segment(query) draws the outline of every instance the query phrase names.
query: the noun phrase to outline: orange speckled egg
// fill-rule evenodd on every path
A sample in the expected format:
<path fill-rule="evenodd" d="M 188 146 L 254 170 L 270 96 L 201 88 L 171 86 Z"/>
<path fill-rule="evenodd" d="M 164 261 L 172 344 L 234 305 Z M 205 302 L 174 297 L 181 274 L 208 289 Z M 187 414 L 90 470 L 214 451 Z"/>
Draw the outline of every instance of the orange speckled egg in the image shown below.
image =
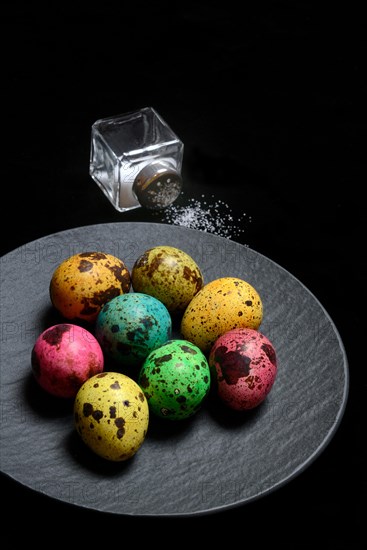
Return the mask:
<path fill-rule="evenodd" d="M 184 338 L 192 342 L 205 353 L 209 352 L 216 339 L 229 330 L 236 328 L 247 328 L 258 329 L 262 321 L 263 315 L 263 305 L 260 295 L 252 285 L 242 279 L 234 277 L 222 277 L 207 283 L 194 297 L 186 308 L 181 321 L 181 332 Z"/>
<path fill-rule="evenodd" d="M 175 247 L 162 245 L 148 249 L 136 260 L 131 272 L 132 286 L 135 292 L 145 293 L 152 296 L 161 301 L 171 314 L 182 314 L 191 300 L 203 286 L 203 276 L 199 267 L 193 258 L 187 252 Z"/>
<path fill-rule="evenodd" d="M 96 251 L 75 254 L 64 260 L 55 270 L 51 278 L 49 291 L 52 304 L 64 318 L 71 320 L 82 320 L 91 323 L 95 321 L 98 314 L 104 305 L 114 297 L 129 292 L 131 287 L 131 279 L 130 274 L 124 262 L 120 259 L 110 254 Z"/>

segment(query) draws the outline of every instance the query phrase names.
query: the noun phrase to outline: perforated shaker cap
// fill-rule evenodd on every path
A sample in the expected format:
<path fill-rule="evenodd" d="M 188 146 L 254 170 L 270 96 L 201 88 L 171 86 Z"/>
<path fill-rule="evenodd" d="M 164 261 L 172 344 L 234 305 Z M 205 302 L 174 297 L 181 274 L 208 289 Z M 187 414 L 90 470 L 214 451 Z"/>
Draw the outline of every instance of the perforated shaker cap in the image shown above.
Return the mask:
<path fill-rule="evenodd" d="M 181 191 L 183 183 L 180 175 L 169 163 L 162 161 L 153 161 L 141 170 L 135 179 L 132 189 L 137 199 L 142 206 L 149 209 L 161 209 L 166 207 L 173 203 L 177 198 Z"/>

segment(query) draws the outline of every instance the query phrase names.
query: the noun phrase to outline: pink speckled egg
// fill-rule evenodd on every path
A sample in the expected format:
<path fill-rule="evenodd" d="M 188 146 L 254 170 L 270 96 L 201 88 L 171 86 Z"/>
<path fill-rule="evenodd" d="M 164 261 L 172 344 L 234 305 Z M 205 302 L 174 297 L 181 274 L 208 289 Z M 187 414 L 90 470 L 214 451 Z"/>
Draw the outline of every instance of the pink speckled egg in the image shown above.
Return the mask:
<path fill-rule="evenodd" d="M 255 329 L 245 328 L 235 328 L 221 335 L 214 343 L 210 351 L 208 360 L 213 384 L 219 398 L 229 408 L 240 411 L 254 408 L 264 401 L 271 389 L 275 380 L 277 371 L 277 362 L 276 353 L 273 345 L 267 337 Z"/>
<path fill-rule="evenodd" d="M 90 377 L 103 371 L 104 367 L 104 358 L 102 350 L 98 342 L 92 333 L 77 325 L 66 323 L 51 326 L 39 335 L 32 349 L 31 360 L 32 371 L 39 385 L 46 391 L 55 396 L 65 398 L 74 398 L 82 384 Z"/>

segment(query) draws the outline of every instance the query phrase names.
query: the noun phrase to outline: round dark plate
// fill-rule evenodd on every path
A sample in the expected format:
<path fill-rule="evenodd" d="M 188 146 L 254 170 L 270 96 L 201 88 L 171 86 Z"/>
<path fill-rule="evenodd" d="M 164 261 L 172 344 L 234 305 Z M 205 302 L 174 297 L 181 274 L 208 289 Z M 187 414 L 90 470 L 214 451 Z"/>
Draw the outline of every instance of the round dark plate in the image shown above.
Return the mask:
<path fill-rule="evenodd" d="M 337 430 L 345 409 L 348 392 L 348 366 L 343 343 L 331 318 L 316 298 L 300 281 L 274 262 L 253 250 L 225 238 L 191 229 L 163 224 L 121 222 L 81 227 L 50 235 L 15 249 L 1 258 L 1 426 L 0 457 L 1 471 L 24 486 L 53 498 L 78 506 L 110 513 L 141 516 L 180 516 L 209 513 L 241 505 L 264 496 L 288 483 L 314 461 L 326 447 Z M 244 279 L 256 288 L 263 300 L 264 316 L 260 331 L 271 340 L 277 352 L 278 372 L 273 388 L 264 402 L 254 410 L 239 414 L 223 409 L 211 396 L 194 418 L 176 423 L 152 418 L 145 442 L 133 458 L 123 463 L 110 463 L 92 454 L 81 441 L 74 430 L 71 404 L 46 395 L 35 383 L 30 367 L 31 350 L 38 335 L 48 326 L 60 321 L 50 303 L 49 284 L 53 271 L 62 260 L 74 253 L 95 250 L 105 251 L 123 259 L 130 270 L 136 258 L 148 248 L 162 244 L 178 247 L 190 254 L 201 268 L 206 282 L 225 275 Z"/>

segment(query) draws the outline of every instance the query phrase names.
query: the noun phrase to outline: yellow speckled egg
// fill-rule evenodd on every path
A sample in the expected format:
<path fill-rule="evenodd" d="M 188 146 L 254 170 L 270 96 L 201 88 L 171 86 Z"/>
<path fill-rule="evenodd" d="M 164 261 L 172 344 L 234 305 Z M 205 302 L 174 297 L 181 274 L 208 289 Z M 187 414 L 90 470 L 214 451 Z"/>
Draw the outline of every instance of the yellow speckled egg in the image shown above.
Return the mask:
<path fill-rule="evenodd" d="M 203 276 L 199 267 L 193 258 L 187 253 L 182 250 L 175 247 L 162 245 L 151 248 L 147 250 L 136 260 L 131 272 L 132 286 L 135 292 L 139 292 L 151 295 L 161 301 L 171 314 L 179 314 L 183 312 L 191 300 L 203 286 Z"/>
<path fill-rule="evenodd" d="M 89 322 L 94 322 L 103 306 L 114 297 L 130 292 L 131 280 L 130 274 L 124 262 L 113 255 L 96 251 L 78 253 L 64 260 L 55 270 L 52 276 L 49 289 L 51 302 L 64 318 L 71 320 L 83 320 Z"/>
<path fill-rule="evenodd" d="M 139 385 L 130 377 L 121 373 L 109 372 L 104 372 L 91 377 L 83 384 L 76 395 L 74 403 L 74 421 L 77 432 L 86 445 L 96 454 L 105 459 L 116 462 L 128 460 L 137 452 L 145 440 L 149 423 L 149 410 L 147 401 Z"/>
<path fill-rule="evenodd" d="M 227 331 L 236 328 L 247 328 L 258 329 L 262 321 L 263 315 L 263 305 L 260 295 L 254 287 L 242 279 L 234 277 L 222 277 L 209 282 L 199 291 L 186 308 L 181 321 L 181 332 L 184 338 L 192 342 L 205 353 L 209 352 L 216 339 Z"/>

